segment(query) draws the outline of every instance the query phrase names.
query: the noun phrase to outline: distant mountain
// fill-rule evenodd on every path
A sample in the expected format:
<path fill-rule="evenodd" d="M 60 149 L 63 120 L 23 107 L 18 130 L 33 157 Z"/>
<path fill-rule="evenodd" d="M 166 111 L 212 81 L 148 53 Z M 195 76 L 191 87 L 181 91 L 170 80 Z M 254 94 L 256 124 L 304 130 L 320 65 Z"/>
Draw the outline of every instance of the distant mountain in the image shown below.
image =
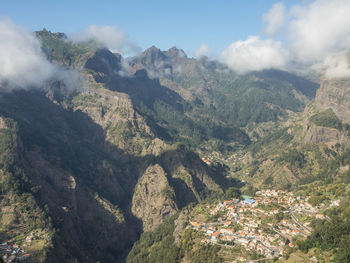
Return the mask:
<path fill-rule="evenodd" d="M 192 107 L 186 107 L 186 115 L 193 120 L 200 120 L 212 125 L 223 126 L 232 129 L 241 128 L 255 124 L 271 121 L 277 121 L 286 118 L 290 112 L 302 111 L 309 100 L 314 98 L 318 85 L 304 78 L 283 71 L 269 70 L 241 75 L 236 74 L 219 62 L 211 61 L 205 57 L 200 59 L 188 58 L 184 52 L 174 47 L 166 51 L 161 51 L 153 46 L 143 52 L 140 56 L 130 59 L 129 63 L 133 70 L 146 69 L 150 77 L 159 78 L 161 84 L 171 89 L 182 97 Z"/>
<path fill-rule="evenodd" d="M 297 188 L 301 184 L 320 180 L 331 183 L 337 181 L 347 180 L 343 170 L 350 164 L 348 159 L 350 143 L 350 131 L 349 106 L 347 102 L 350 97 L 349 92 L 350 82 L 346 80 L 328 79 L 324 78 L 318 90 L 314 101 L 309 102 L 304 111 L 295 115 L 282 125 L 280 129 L 257 141 L 248 147 L 240 170 L 237 174 L 247 174 L 240 179 L 248 181 L 258 188 L 266 186 L 273 186 L 281 188 Z"/>
<path fill-rule="evenodd" d="M 211 194 L 218 194 L 231 185 L 235 185 L 235 181 L 229 180 L 216 170 L 203 162 L 195 152 L 171 137 L 172 133 L 161 126 L 161 121 L 152 119 L 157 108 L 157 103 L 165 105 L 173 112 L 185 119 L 183 99 L 176 93 L 160 84 L 158 80 L 149 79 L 145 71 L 140 70 L 132 76 L 122 77 L 121 56 L 104 49 L 98 49 L 93 43 L 73 44 L 59 34 L 53 34 L 48 31 L 36 32 L 42 40 L 44 49 L 49 59 L 58 66 L 75 70 L 86 78 L 85 87 L 69 91 L 62 81 L 52 81 L 43 86 L 28 91 L 22 90 L 1 93 L 0 102 L 0 125 L 1 213 L 0 230 L 0 241 L 4 242 L 17 237 L 21 247 L 27 236 L 33 235 L 34 241 L 25 249 L 31 253 L 31 262 L 122 262 L 142 231 L 152 229 L 191 202 L 197 202 Z"/>
<path fill-rule="evenodd" d="M 304 204 L 298 217 L 312 230 L 307 236 L 292 237 L 293 250 L 286 244 L 283 256 L 274 257 L 275 262 L 298 262 L 315 261 L 349 262 L 349 229 L 350 135 L 349 103 L 350 93 L 350 80 L 323 78 L 314 100 L 307 103 L 304 111 L 294 113 L 283 122 L 279 122 L 280 128 L 271 130 L 269 134 L 252 143 L 248 147 L 236 151 L 219 160 L 230 168 L 232 176 L 248 183 L 240 191 L 253 196 L 258 189 L 287 189 L 298 195 Z M 249 215 L 249 221 L 264 218 L 272 227 L 267 229 L 273 233 L 278 233 L 272 222 L 279 222 L 277 214 L 266 217 L 256 212 L 266 209 L 264 215 L 271 214 L 273 210 L 282 211 L 281 215 L 285 214 L 286 208 L 285 204 L 271 205 L 272 196 L 268 204 L 258 205 L 256 209 L 250 209 L 241 217 L 232 220 L 219 214 L 211 214 L 208 208 L 212 202 L 187 207 L 166 221 L 152 232 L 143 233 L 127 257 L 127 262 L 162 262 L 164 258 L 172 262 L 227 262 L 245 253 L 243 258 L 266 260 L 265 255 L 257 254 L 252 250 L 226 243 L 222 240 L 213 245 L 206 244 L 207 235 L 193 227 L 199 222 L 210 233 L 210 220 L 214 219 L 219 225 L 223 223 L 220 233 L 228 225 L 238 237 L 244 236 L 244 232 L 255 231 L 246 226 L 242 236 L 241 228 L 234 223 Z M 291 81 L 291 75 L 283 72 L 267 71 L 253 74 L 268 76 L 271 78 Z M 305 93 L 309 92 L 307 88 L 307 82 L 292 78 Z M 309 212 L 312 206 L 317 207 L 318 215 Z M 290 211 L 297 210 L 294 202 Z M 257 231 L 261 232 L 264 228 L 260 225 Z M 213 152 L 209 157 L 218 157 Z M 200 216 L 196 217 L 201 211 L 206 211 Z M 277 228 L 281 231 L 283 228 L 280 224 Z M 227 200 L 222 197 L 216 200 Z M 320 213 L 326 216 L 321 219 Z"/>
<path fill-rule="evenodd" d="M 307 103 L 314 98 L 317 85 L 303 78 L 282 71 L 267 71 L 238 75 L 219 62 L 202 59 L 188 58 L 182 50 L 172 48 L 163 52 L 153 46 L 137 57 L 126 60 L 120 55 L 99 47 L 95 42 L 72 43 L 61 33 L 54 33 L 44 30 L 35 33 L 42 42 L 42 48 L 49 60 L 60 68 L 77 72 L 85 81 L 76 89 L 68 89 L 63 81 L 52 80 L 41 87 L 2 93 L 0 97 L 0 160 L 1 200 L 0 242 L 17 238 L 21 246 L 27 236 L 33 235 L 35 241 L 26 249 L 32 254 L 31 262 L 124 262 L 134 243 L 144 231 L 153 230 L 167 219 L 192 203 L 197 203 L 206 198 L 223 196 L 227 188 L 244 185 L 237 180 L 228 177 L 228 167 L 219 163 L 211 163 L 201 158 L 199 154 L 225 152 L 231 154 L 238 149 L 245 151 L 252 142 L 265 134 L 252 133 L 265 123 L 283 122 L 293 113 L 302 111 Z"/>

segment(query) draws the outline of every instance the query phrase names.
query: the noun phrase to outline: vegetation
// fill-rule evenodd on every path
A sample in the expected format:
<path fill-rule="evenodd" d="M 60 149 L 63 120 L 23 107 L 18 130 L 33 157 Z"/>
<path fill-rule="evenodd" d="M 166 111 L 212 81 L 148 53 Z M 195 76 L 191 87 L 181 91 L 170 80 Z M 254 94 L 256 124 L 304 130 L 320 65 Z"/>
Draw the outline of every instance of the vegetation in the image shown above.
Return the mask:
<path fill-rule="evenodd" d="M 26 233 L 32 231 L 51 233 L 45 236 L 45 245 L 41 246 L 43 261 L 52 241 L 67 254 L 73 254 L 82 261 L 87 260 L 78 254 L 87 252 L 94 261 L 94 252 L 100 252 L 95 258 L 110 262 L 124 260 L 134 241 L 138 238 L 141 224 L 130 219 L 129 210 L 134 188 L 145 167 L 156 162 L 162 163 L 171 187 L 160 188 L 160 194 L 177 202 L 178 207 L 186 205 L 188 195 L 193 200 L 210 200 L 239 198 L 242 193 L 253 195 L 258 189 L 251 182 L 282 187 L 296 186 L 295 182 L 308 183 L 299 191 L 313 193 L 309 201 L 313 205 L 329 202 L 337 196 L 344 196 L 348 193 L 344 185 L 350 183 L 350 171 L 341 170 L 342 166 L 350 166 L 350 151 L 339 145 L 331 146 L 303 145 L 298 142 L 295 133 L 296 125 L 276 130 L 267 128 L 266 136 L 259 129 L 262 123 L 274 122 L 276 127 L 289 113 L 303 110 L 306 98 L 313 98 L 315 89 L 315 84 L 287 73 L 276 71 L 257 72 L 241 75 L 228 72 L 218 64 L 205 61 L 186 60 L 183 65 L 193 69 L 180 74 L 175 72 L 170 80 L 180 85 L 178 90 L 163 86 L 160 81 L 139 72 L 131 78 L 115 74 L 120 68 L 120 58 L 108 50 L 92 56 L 100 56 L 101 61 L 112 62 L 109 69 L 95 57 L 90 61 L 95 67 L 86 68 L 84 72 L 94 79 L 89 85 L 91 89 L 107 91 L 119 98 L 125 95 L 125 102 L 130 108 L 123 108 L 118 112 L 111 112 L 111 105 L 92 92 L 81 93 L 73 98 L 64 93 L 58 93 L 54 84 L 43 91 L 17 91 L 1 96 L 0 113 L 4 120 L 0 130 L 0 168 L 1 212 L 8 211 L 7 217 L 1 215 L 0 228 L 0 240 L 18 235 L 18 229 Z M 154 231 L 142 233 L 139 240 L 133 246 L 125 262 L 180 262 L 188 259 L 192 262 L 222 262 L 220 246 L 198 245 L 201 234 L 191 229 L 185 229 L 177 243 L 174 237 L 176 215 L 169 218 Z M 328 213 L 330 220 L 315 220 L 312 225 L 314 231 L 306 240 L 298 242 L 299 248 L 305 252 L 317 250 L 333 254 L 335 262 L 350 262 L 350 228 L 350 202 L 347 197 L 341 207 L 333 209 Z M 96 49 L 95 43 L 73 44 L 62 35 L 44 30 L 36 33 L 42 41 L 45 52 L 54 61 L 68 67 L 74 67 L 92 55 Z M 341 131 L 350 131 L 349 126 L 342 123 L 330 109 L 311 116 L 311 121 L 318 126 L 335 128 Z M 191 151 L 191 147 L 202 150 L 219 151 L 231 157 L 233 151 L 242 150 L 241 155 L 235 159 L 227 159 L 226 164 L 209 160 L 205 165 L 196 154 Z M 235 162 L 235 172 L 249 182 L 239 190 L 237 181 L 226 179 L 233 174 L 228 165 Z M 35 158 L 41 158 L 37 162 L 50 168 L 32 172 L 30 157 Z M 90 202 L 97 207 L 93 212 L 80 210 L 75 208 Z M 34 186 L 30 179 L 31 173 L 39 174 L 40 186 Z M 69 244 L 70 230 L 82 245 Z M 173 174 L 181 164 L 186 172 L 173 179 Z M 281 212 L 271 219 L 277 223 L 288 216 Z M 159 140 L 159 148 L 155 156 L 151 145 L 155 140 Z M 71 190 L 74 194 L 74 205 L 68 207 Z M 105 120 L 106 114 L 114 115 L 116 121 Z M 187 171 L 198 164 L 196 174 Z M 216 190 L 209 190 L 207 186 L 210 180 Z M 74 229 L 80 222 L 84 222 L 84 228 Z M 163 145 L 176 150 L 164 152 Z M 277 206 L 269 205 L 265 210 L 275 210 Z M 247 133 L 254 138 L 261 138 L 252 143 Z M 239 230 L 241 226 L 233 224 L 232 229 Z M 123 150 L 118 147 L 118 143 L 125 143 Z M 141 126 L 137 122 L 138 117 L 144 121 Z M 319 182 L 333 183 L 326 187 Z M 50 211 L 49 205 L 57 211 Z M 51 221 L 50 215 L 55 215 Z"/>
<path fill-rule="evenodd" d="M 24 171 L 20 166 L 20 159 L 18 131 L 18 126 L 16 122 L 9 118 L 1 119 L 2 125 L 3 126 L 0 130 L 0 167 L 1 171 L 0 176 L 0 213 L 0 241 L 4 242 L 20 235 L 26 235 L 34 231 L 42 233 L 39 238 L 41 239 L 40 246 L 35 248 L 29 247 L 33 254 L 31 260 L 33 262 L 43 262 L 51 244 L 55 231 L 52 225 L 51 219 L 47 212 L 39 206 L 36 198 L 39 193 L 39 187 L 33 186 Z M 23 237 L 18 239 L 18 243 L 22 243 Z"/>
<path fill-rule="evenodd" d="M 127 263 L 140 263 L 155 262 L 159 263 L 176 262 L 181 262 L 183 257 L 189 258 L 192 263 L 210 262 L 211 263 L 219 263 L 223 262 L 221 257 L 218 254 L 220 247 L 208 245 L 199 247 L 195 247 L 195 243 L 194 240 L 197 239 L 197 235 L 195 231 L 191 229 L 185 230 L 178 246 L 176 243 L 173 234 L 175 228 L 175 224 L 174 222 L 178 215 L 175 215 L 164 221 L 165 222 L 152 232 L 146 232 L 141 235 L 140 240 L 135 243 L 126 260 Z"/>
<path fill-rule="evenodd" d="M 284 161 L 288 163 L 293 166 L 295 166 L 299 168 L 302 168 L 306 161 L 305 159 L 305 155 L 299 151 L 295 149 L 290 149 L 281 156 L 278 160 L 279 161 Z"/>
<path fill-rule="evenodd" d="M 141 235 L 140 240 L 135 243 L 126 260 L 127 263 L 139 263 L 156 262 L 165 263 L 170 262 L 172 263 L 179 262 L 182 256 L 181 251 L 174 243 L 173 231 L 175 227 L 174 225 L 174 221 L 178 215 L 175 215 L 168 219 L 161 225 L 157 229 L 152 232 L 146 232 Z"/>
<path fill-rule="evenodd" d="M 328 212 L 330 219 L 329 221 L 325 220 L 317 220 L 313 221 L 312 225 L 313 231 L 311 235 L 304 241 L 299 241 L 298 244 L 299 249 L 306 253 L 312 248 L 317 248 L 323 251 L 329 251 L 333 254 L 333 258 L 334 262 L 350 262 L 350 253 L 349 249 L 350 243 L 350 211 L 349 207 L 350 201 L 348 196 L 343 202 L 341 206 L 333 209 Z"/>
<path fill-rule="evenodd" d="M 42 40 L 43 46 L 45 51 L 50 54 L 53 59 L 57 62 L 72 66 L 79 56 L 85 53 L 94 48 L 96 48 L 96 44 L 92 42 L 89 42 L 81 44 L 74 44 L 67 40 L 66 36 L 62 33 L 52 33 L 44 29 L 44 30 L 36 32 L 37 37 Z"/>
<path fill-rule="evenodd" d="M 193 251 L 189 256 L 190 259 L 192 263 L 200 263 L 204 262 L 213 263 L 219 263 L 223 262 L 223 260 L 218 254 L 220 250 L 220 247 L 218 246 L 206 245 L 208 246 L 203 246 L 197 250 Z"/>
<path fill-rule="evenodd" d="M 314 115 L 309 119 L 318 126 L 328 127 L 333 128 L 337 128 L 335 129 L 341 130 L 343 129 L 343 125 L 341 121 L 335 114 L 332 109 L 327 109 L 327 110 L 320 112 Z"/>

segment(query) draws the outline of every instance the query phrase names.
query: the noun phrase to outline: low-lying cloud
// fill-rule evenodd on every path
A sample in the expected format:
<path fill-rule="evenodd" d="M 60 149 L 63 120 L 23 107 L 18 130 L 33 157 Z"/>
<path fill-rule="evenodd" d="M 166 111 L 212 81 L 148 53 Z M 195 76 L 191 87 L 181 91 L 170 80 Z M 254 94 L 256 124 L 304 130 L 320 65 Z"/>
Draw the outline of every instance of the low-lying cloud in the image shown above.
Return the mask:
<path fill-rule="evenodd" d="M 193 57 L 199 58 L 204 57 L 206 57 L 204 56 L 209 57 L 211 53 L 211 51 L 208 45 L 206 44 L 201 44 L 199 48 L 198 49 L 194 51 L 193 55 L 195 56 Z"/>
<path fill-rule="evenodd" d="M 341 53 L 339 54 L 335 54 L 326 58 L 325 59 L 323 63 L 324 73 L 324 75 L 328 78 L 346 79 L 350 77 L 349 58 L 347 54 Z"/>
<path fill-rule="evenodd" d="M 256 36 L 251 36 L 245 41 L 238 41 L 231 44 L 228 48 L 223 51 L 222 56 L 225 63 L 232 69 L 240 73 L 244 73 L 255 70 L 257 71 L 269 68 L 285 68 L 288 61 L 288 53 L 283 47 L 281 43 L 271 39 L 263 40 Z"/>
<path fill-rule="evenodd" d="M 51 63 L 41 49 L 41 43 L 34 33 L 23 27 L 15 24 L 9 19 L 0 20 L 0 91 L 10 91 L 14 89 L 21 89 L 42 88 L 50 81 L 63 81 L 65 88 L 68 90 L 78 89 L 82 87 L 83 82 L 78 72 L 68 69 L 64 69 Z"/>
<path fill-rule="evenodd" d="M 1 87 L 14 88 L 26 88 L 40 85 L 53 76 L 54 68 L 52 64 L 47 60 L 41 49 L 41 45 L 39 41 L 32 32 L 20 26 L 16 25 L 9 20 L 0 20 L 0 83 Z"/>
<path fill-rule="evenodd" d="M 273 68 L 292 70 L 291 65 L 295 68 L 312 69 L 319 69 L 319 72 L 331 77 L 341 76 L 343 78 L 350 78 L 349 61 L 348 55 L 350 51 L 350 0 L 315 0 L 311 2 L 307 1 L 306 4 L 293 6 L 287 10 L 281 2 L 276 4 L 262 17 L 263 21 L 266 25 L 264 32 L 269 35 L 269 39 L 265 40 L 259 36 L 251 37 L 244 41 L 238 41 L 231 44 L 223 53 L 223 59 L 230 68 L 240 72 Z M 270 38 L 279 33 L 283 29 L 285 40 L 283 44 Z"/>
<path fill-rule="evenodd" d="M 117 27 L 105 25 L 100 26 L 94 25 L 90 25 L 85 29 L 79 32 L 71 34 L 69 37 L 75 42 L 82 42 L 89 41 L 93 40 L 94 41 L 101 46 L 107 48 L 113 52 L 123 54 L 123 55 L 128 54 L 136 54 L 141 53 L 142 49 L 136 44 L 127 40 L 127 36 L 125 32 Z"/>
<path fill-rule="evenodd" d="M 71 35 L 70 38 L 77 42 L 82 42 L 94 40 L 99 44 L 109 49 L 113 52 L 117 53 L 123 53 L 123 49 L 125 44 L 126 38 L 126 34 L 121 30 L 115 27 L 109 26 L 101 26 L 91 25 L 80 32 Z"/>

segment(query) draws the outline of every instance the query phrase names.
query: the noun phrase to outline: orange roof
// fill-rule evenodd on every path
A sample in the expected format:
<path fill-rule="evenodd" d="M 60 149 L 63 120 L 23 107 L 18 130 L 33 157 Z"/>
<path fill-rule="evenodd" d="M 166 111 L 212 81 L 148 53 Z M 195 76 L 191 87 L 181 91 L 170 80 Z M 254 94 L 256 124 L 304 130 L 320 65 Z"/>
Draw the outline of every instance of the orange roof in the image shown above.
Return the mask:
<path fill-rule="evenodd" d="M 219 231 L 218 231 L 214 233 L 213 232 L 212 236 L 216 237 L 221 234 L 220 233 Z"/>
<path fill-rule="evenodd" d="M 190 221 L 190 223 L 191 225 L 196 227 L 200 227 L 202 225 L 200 223 L 192 221 Z"/>

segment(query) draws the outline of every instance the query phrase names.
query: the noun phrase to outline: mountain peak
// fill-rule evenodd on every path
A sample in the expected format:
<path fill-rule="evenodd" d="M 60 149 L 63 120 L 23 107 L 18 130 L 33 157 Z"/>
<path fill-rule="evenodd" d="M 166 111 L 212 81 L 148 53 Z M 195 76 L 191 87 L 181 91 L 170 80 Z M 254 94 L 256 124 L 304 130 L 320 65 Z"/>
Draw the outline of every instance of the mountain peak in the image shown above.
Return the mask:
<path fill-rule="evenodd" d="M 166 59 L 166 57 L 162 51 L 158 48 L 155 46 L 151 46 L 151 47 L 147 49 L 142 53 L 141 57 L 143 61 L 147 61 L 151 63 L 152 63 L 157 60 L 162 60 Z"/>
<path fill-rule="evenodd" d="M 43 36 L 56 38 L 66 40 L 67 38 L 66 34 L 65 34 L 61 32 L 56 32 L 54 33 L 49 30 L 48 30 L 45 28 L 44 27 L 41 31 L 37 31 L 35 32 L 37 36 L 41 36 L 41 37 Z"/>
<path fill-rule="evenodd" d="M 147 55 L 158 56 L 163 53 L 160 49 L 153 45 L 153 46 L 150 47 L 143 52 L 144 55 Z"/>
<path fill-rule="evenodd" d="M 187 56 L 185 52 L 181 49 L 178 49 L 178 48 L 174 46 L 175 47 L 171 47 L 168 51 L 165 52 L 167 56 L 172 57 L 178 57 L 182 58 L 183 57 L 187 58 Z"/>

